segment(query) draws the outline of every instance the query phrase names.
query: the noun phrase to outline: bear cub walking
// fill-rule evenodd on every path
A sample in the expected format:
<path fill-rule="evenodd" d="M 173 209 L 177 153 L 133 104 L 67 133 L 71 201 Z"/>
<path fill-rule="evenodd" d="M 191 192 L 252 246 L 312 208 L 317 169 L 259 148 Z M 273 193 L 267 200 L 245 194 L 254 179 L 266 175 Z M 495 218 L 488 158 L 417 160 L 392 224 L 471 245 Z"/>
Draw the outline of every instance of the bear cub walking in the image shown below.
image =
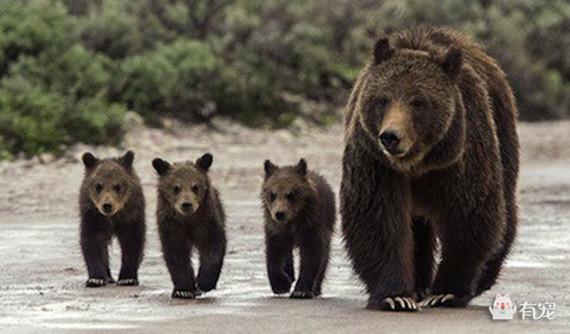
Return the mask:
<path fill-rule="evenodd" d="M 108 248 L 114 234 L 119 239 L 122 255 L 122 263 L 117 285 L 138 285 L 137 273 L 142 260 L 145 240 L 145 202 L 140 182 L 133 168 L 134 153 L 130 151 L 118 158 L 104 159 L 98 159 L 90 153 L 85 153 L 82 158 L 85 168 L 85 176 L 81 186 L 79 203 L 81 216 L 80 235 L 81 248 L 88 272 L 89 277 L 86 283 L 86 287 L 99 287 L 114 282 L 110 272 Z"/>
<path fill-rule="evenodd" d="M 153 160 L 153 166 L 159 175 L 157 215 L 158 229 L 162 246 L 163 255 L 174 285 L 172 298 L 193 299 L 201 293 L 215 289 L 221 271 L 226 250 L 225 215 L 218 192 L 211 183 L 208 173 L 213 161 L 213 156 L 207 152 L 194 163 L 188 161 L 171 164 L 164 160 L 158 158 Z M 191 252 L 194 247 L 198 250 L 200 265 L 196 283 L 191 261 Z"/>
<path fill-rule="evenodd" d="M 291 294 L 290 298 L 312 298 L 321 294 L 321 287 L 326 271 L 329 259 L 331 237 L 334 229 L 335 219 L 335 196 L 330 186 L 323 177 L 307 169 L 307 162 L 302 158 L 295 166 L 278 167 L 268 160 L 264 161 L 265 179 L 263 183 L 261 197 L 264 211 L 265 225 L 266 258 L 268 275 L 271 287 L 274 293 L 279 294 L 289 292 L 292 283 L 295 279 L 294 270 L 293 249 L 296 245 L 300 248 L 300 273 L 294 290 Z"/>

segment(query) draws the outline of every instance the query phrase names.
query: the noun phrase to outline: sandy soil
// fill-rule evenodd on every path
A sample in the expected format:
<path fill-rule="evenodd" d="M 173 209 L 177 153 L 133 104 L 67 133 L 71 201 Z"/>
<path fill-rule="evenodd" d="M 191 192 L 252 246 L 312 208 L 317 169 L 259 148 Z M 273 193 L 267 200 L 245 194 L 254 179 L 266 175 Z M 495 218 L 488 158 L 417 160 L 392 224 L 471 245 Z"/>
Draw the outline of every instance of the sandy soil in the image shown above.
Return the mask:
<path fill-rule="evenodd" d="M 310 167 L 321 171 L 337 189 L 340 181 L 340 161 L 342 150 L 342 131 L 339 126 L 324 131 L 300 127 L 294 131 L 254 131 L 220 120 L 215 131 L 204 126 L 185 128 L 173 123 L 166 130 L 146 129 L 134 119 L 124 146 L 137 152 L 135 164 L 144 185 L 148 204 L 148 245 L 140 273 L 141 286 L 128 288 L 111 286 L 97 289 L 83 288 L 86 277 L 78 245 L 77 193 L 83 172 L 79 157 L 86 149 L 103 156 L 121 152 L 114 148 L 74 146 L 59 160 L 46 155 L 38 159 L 0 163 L 0 326 L 1 332 L 93 332 L 103 330 L 149 332 L 172 332 L 183 330 L 194 332 L 324 332 L 328 333 L 385 331 L 458 332 L 568 332 L 570 324 L 570 286 L 569 282 L 570 219 L 570 122 L 534 124 L 520 124 L 523 162 L 519 200 L 521 208 L 520 235 L 500 281 L 493 290 L 476 299 L 469 308 L 460 310 L 426 309 L 417 314 L 398 314 L 368 311 L 364 309 L 366 299 L 361 285 L 352 273 L 337 232 L 323 298 L 298 301 L 273 296 L 268 285 L 264 265 L 261 213 L 258 195 L 262 177 L 262 162 L 267 157 L 280 164 L 292 163 L 302 156 L 307 158 Z M 172 160 L 194 159 L 206 150 L 214 154 L 212 178 L 221 191 L 228 215 L 229 250 L 217 290 L 196 301 L 175 301 L 170 299 L 171 283 L 160 254 L 154 216 L 156 179 L 150 161 L 157 156 Z M 515 303 L 548 301 L 556 303 L 555 320 L 515 320 L 501 323 L 493 322 L 487 309 L 497 292 L 509 293 Z M 112 252 L 112 268 L 115 276 L 118 271 L 119 249 L 115 242 Z"/>

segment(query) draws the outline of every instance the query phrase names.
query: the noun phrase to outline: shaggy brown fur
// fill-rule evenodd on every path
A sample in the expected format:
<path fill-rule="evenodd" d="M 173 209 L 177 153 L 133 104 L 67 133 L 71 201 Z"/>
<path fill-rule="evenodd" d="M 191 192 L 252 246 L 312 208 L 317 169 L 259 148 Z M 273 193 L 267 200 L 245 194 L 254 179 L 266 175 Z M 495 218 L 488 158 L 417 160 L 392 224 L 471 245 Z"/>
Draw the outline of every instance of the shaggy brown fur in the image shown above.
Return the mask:
<path fill-rule="evenodd" d="M 335 201 L 334 192 L 323 177 L 313 172 L 308 171 L 306 161 L 302 158 L 296 166 L 279 167 L 273 164 L 269 160 L 265 161 L 265 180 L 262 187 L 261 197 L 263 206 L 265 221 L 266 258 L 268 275 L 273 292 L 277 294 L 289 292 L 292 283 L 295 279 L 294 270 L 294 264 L 292 252 L 294 247 L 298 246 L 300 250 L 301 261 L 300 266 L 300 274 L 290 298 L 310 298 L 320 295 L 322 286 L 329 260 L 331 236 L 333 232 L 335 220 Z"/>
<path fill-rule="evenodd" d="M 346 246 L 355 270 L 366 285 L 370 308 L 390 310 L 418 310 L 413 298 L 421 299 L 426 293 L 432 293 L 423 302 L 430 306 L 464 306 L 474 297 L 493 285 L 516 235 L 517 211 L 515 196 L 519 162 L 515 101 L 505 75 L 492 58 L 485 54 L 479 46 L 455 31 L 432 28 L 419 28 L 380 38 L 375 45 L 373 60 L 362 71 L 355 85 L 347 106 L 341 201 L 342 225 Z M 436 235 L 441 245 L 442 261 L 434 278 L 434 250 Z"/>
<path fill-rule="evenodd" d="M 153 161 L 153 165 L 159 175 L 158 192 L 157 220 L 163 255 L 174 285 L 172 297 L 191 299 L 201 293 L 215 289 L 220 275 L 226 250 L 225 215 L 218 192 L 211 183 L 208 172 L 213 160 L 212 154 L 206 153 L 194 163 L 188 161 L 171 164 L 158 158 Z M 198 250 L 200 263 L 199 271 L 196 283 L 191 262 L 191 252 L 194 247 Z"/>
<path fill-rule="evenodd" d="M 138 285 L 138 269 L 142 260 L 145 240 L 145 202 L 140 182 L 132 166 L 134 155 L 130 150 L 123 157 L 99 160 L 90 153 L 86 153 L 82 156 L 85 167 L 85 175 L 80 191 L 79 202 L 81 218 L 80 235 L 81 248 L 87 267 L 89 278 L 85 284 L 89 287 L 100 287 L 113 282 L 109 266 L 108 247 L 113 235 L 117 236 L 120 244 L 122 255 L 122 264 L 117 285 Z"/>

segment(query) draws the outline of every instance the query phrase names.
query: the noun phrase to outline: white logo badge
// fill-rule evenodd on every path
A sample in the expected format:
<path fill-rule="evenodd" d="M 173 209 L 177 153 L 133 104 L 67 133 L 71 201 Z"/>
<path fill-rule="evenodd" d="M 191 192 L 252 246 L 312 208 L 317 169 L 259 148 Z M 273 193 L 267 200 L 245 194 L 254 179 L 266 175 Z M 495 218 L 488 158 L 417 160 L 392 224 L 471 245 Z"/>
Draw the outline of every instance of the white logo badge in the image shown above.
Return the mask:
<path fill-rule="evenodd" d="M 497 294 L 493 303 L 489 308 L 493 320 L 512 320 L 516 311 L 516 306 L 510 299 L 509 295 L 505 294 Z"/>

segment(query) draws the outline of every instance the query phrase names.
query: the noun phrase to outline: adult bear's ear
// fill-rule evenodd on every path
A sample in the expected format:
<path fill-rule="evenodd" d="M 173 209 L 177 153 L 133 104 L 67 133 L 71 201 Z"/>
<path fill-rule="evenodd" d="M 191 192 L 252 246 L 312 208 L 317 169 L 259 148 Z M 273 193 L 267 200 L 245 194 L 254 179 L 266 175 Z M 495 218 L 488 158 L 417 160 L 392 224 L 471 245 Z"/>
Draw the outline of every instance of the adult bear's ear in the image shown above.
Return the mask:
<path fill-rule="evenodd" d="M 373 53 L 374 57 L 374 65 L 377 65 L 391 57 L 394 53 L 394 49 L 390 45 L 388 37 L 382 34 L 377 40 L 375 44 Z"/>
<path fill-rule="evenodd" d="M 206 153 L 201 157 L 196 160 L 196 166 L 197 166 L 204 171 L 207 172 L 211 166 L 213 162 L 213 158 L 212 154 L 208 153 Z"/>
<path fill-rule="evenodd" d="M 304 177 L 307 175 L 307 163 L 305 159 L 303 158 L 301 158 L 298 163 L 295 167 L 295 169 L 297 173 Z"/>
<path fill-rule="evenodd" d="M 90 169 L 96 166 L 99 161 L 92 153 L 88 152 L 87 152 L 83 154 L 82 159 L 82 160 L 84 164 L 87 169 Z"/>
<path fill-rule="evenodd" d="M 168 162 L 159 158 L 155 158 L 152 162 L 152 164 L 154 168 L 157 172 L 161 176 L 166 174 L 171 168 L 171 164 Z"/>
<path fill-rule="evenodd" d="M 270 160 L 265 160 L 264 164 L 265 176 L 266 179 L 270 177 L 279 167 L 271 162 Z"/>
<path fill-rule="evenodd" d="M 450 77 L 455 78 L 460 73 L 463 62 L 463 58 L 462 51 L 458 47 L 452 46 L 448 48 L 448 49 L 443 56 L 439 61 L 440 65 L 443 69 Z"/>
<path fill-rule="evenodd" d="M 134 160 L 134 152 L 132 151 L 127 151 L 125 154 L 118 159 L 122 166 L 123 166 L 126 168 L 131 168 Z"/>

